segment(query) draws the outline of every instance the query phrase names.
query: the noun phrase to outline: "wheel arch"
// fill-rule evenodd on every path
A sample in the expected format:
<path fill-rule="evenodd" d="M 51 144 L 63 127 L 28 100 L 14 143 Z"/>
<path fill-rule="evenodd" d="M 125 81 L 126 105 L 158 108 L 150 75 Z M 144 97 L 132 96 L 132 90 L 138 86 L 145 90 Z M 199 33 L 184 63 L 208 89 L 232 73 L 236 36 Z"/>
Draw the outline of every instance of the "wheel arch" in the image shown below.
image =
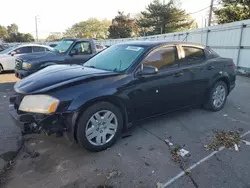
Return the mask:
<path fill-rule="evenodd" d="M 2 68 L 2 72 L 4 69 L 2 63 L 0 61 L 0 67 Z"/>
<path fill-rule="evenodd" d="M 79 109 L 74 115 L 74 119 L 73 126 L 72 130 L 73 130 L 74 139 L 77 140 L 76 138 L 77 130 L 77 124 L 82 114 L 86 110 L 91 106 L 96 103 L 101 102 L 108 102 L 118 107 L 122 114 L 123 120 L 123 131 L 127 129 L 128 121 L 128 117 L 127 110 L 125 106 L 119 98 L 114 96 L 102 96 L 104 97 L 99 97 L 88 101 L 83 105 L 82 105 Z"/>
<path fill-rule="evenodd" d="M 56 65 L 58 63 L 54 62 L 44 62 L 40 65 L 39 69 L 43 69 L 44 68 L 52 65 Z"/>
<path fill-rule="evenodd" d="M 230 88 L 230 84 L 229 77 L 225 75 L 224 75 L 220 77 L 219 77 L 214 80 L 213 81 L 210 86 L 210 90 L 217 82 L 222 81 L 226 84 L 228 92 L 227 95 L 229 94 Z"/>

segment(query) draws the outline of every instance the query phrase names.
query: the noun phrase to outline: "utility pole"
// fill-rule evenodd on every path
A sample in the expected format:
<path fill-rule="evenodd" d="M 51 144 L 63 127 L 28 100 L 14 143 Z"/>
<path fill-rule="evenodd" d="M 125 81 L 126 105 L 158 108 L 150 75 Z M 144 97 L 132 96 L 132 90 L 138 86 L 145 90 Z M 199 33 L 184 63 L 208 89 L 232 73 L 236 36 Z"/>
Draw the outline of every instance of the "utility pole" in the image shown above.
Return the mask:
<path fill-rule="evenodd" d="M 211 26 L 212 16 L 213 8 L 214 0 L 211 0 L 210 9 L 209 13 L 208 26 Z"/>
<path fill-rule="evenodd" d="M 37 17 L 39 16 L 35 16 L 35 20 L 36 34 L 36 40 L 38 43 L 38 32 L 37 21 Z"/>

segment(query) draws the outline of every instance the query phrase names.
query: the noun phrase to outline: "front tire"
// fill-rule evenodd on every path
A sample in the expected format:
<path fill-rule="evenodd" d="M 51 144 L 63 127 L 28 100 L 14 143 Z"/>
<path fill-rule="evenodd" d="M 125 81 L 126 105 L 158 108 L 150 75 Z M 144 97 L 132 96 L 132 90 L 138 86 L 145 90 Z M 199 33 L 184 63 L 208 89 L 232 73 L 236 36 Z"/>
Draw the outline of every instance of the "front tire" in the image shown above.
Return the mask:
<path fill-rule="evenodd" d="M 228 89 L 226 83 L 222 81 L 219 81 L 215 83 L 210 91 L 208 100 L 206 104 L 204 105 L 205 109 L 207 109 L 214 112 L 219 111 L 223 108 L 226 102 L 228 93 Z"/>
<path fill-rule="evenodd" d="M 77 124 L 77 139 L 80 145 L 85 148 L 91 151 L 97 152 L 108 148 L 112 146 L 120 136 L 122 131 L 123 125 L 123 120 L 122 115 L 119 109 L 114 105 L 108 102 L 98 102 L 89 107 L 88 109 L 83 112 Z"/>

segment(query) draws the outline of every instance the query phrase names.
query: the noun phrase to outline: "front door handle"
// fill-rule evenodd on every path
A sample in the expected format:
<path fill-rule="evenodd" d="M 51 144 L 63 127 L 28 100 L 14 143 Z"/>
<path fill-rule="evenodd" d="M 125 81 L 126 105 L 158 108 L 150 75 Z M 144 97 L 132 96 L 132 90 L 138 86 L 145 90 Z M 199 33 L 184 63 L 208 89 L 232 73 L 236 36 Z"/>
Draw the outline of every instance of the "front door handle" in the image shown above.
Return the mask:
<path fill-rule="evenodd" d="M 210 70 L 214 69 L 215 67 L 211 65 L 210 66 L 209 65 L 207 69 Z"/>
<path fill-rule="evenodd" d="M 173 77 L 179 77 L 184 75 L 184 72 L 180 72 L 173 74 Z"/>

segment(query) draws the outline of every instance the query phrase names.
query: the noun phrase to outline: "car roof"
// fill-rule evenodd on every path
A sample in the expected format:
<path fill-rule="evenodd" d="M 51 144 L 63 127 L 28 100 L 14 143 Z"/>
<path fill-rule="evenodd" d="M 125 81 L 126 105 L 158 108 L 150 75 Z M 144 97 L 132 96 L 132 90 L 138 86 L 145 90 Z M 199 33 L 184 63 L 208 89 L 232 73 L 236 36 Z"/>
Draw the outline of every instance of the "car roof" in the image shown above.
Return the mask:
<path fill-rule="evenodd" d="M 205 48 L 205 46 L 201 44 L 187 42 L 173 41 L 130 41 L 132 42 L 128 42 L 120 43 L 120 45 L 126 44 L 127 45 L 133 45 L 137 46 L 153 48 L 154 47 L 164 45 L 187 45 L 194 46 L 202 48 Z"/>
<path fill-rule="evenodd" d="M 25 47 L 34 46 L 41 47 L 52 48 L 50 46 L 38 44 L 28 43 L 30 44 L 21 44 L 14 46 L 17 47 Z"/>
<path fill-rule="evenodd" d="M 79 38 L 65 38 L 61 40 L 68 40 L 81 41 L 95 41 L 93 39 Z"/>

